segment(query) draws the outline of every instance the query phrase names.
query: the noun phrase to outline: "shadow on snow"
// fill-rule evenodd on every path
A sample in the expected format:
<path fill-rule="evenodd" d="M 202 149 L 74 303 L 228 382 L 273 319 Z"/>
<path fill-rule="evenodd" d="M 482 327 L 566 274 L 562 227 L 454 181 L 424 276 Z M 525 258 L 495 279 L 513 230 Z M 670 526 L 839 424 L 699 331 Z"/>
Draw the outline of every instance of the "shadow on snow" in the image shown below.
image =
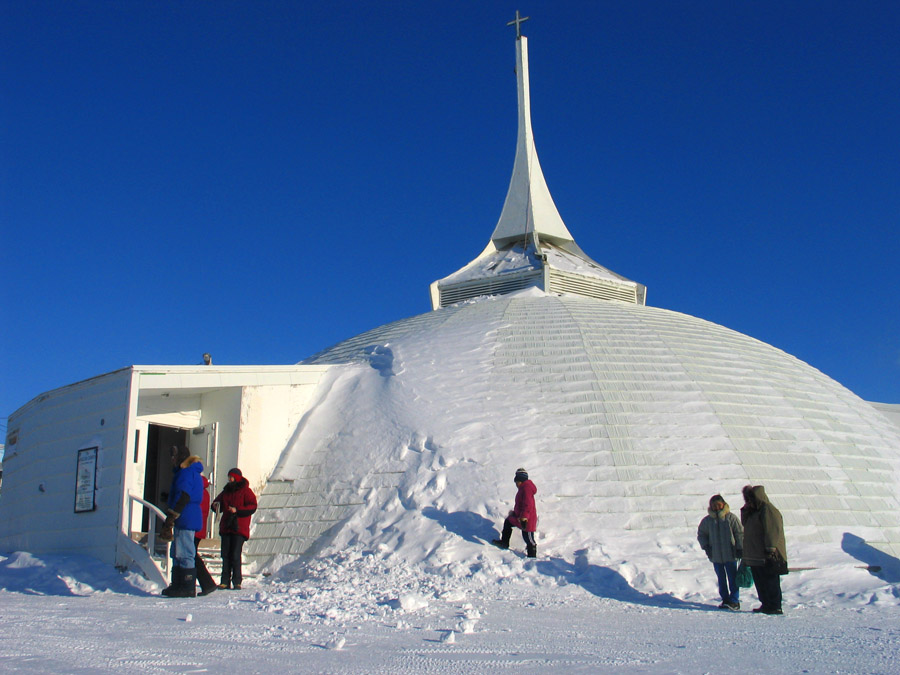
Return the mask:
<path fill-rule="evenodd" d="M 435 521 L 445 529 L 472 543 L 481 544 L 499 536 L 494 528 L 493 522 L 475 513 L 461 511 L 448 513 L 432 507 L 427 507 L 422 510 L 423 515 Z"/>
<path fill-rule="evenodd" d="M 866 565 L 870 573 L 888 583 L 900 583 L 900 560 L 870 545 L 863 539 L 846 531 L 842 539 L 841 546 L 844 551 Z"/>
<path fill-rule="evenodd" d="M 131 595 L 144 596 L 153 595 L 130 584 L 116 569 L 88 556 L 78 556 L 48 555 L 38 558 L 24 552 L 17 552 L 0 556 L 0 589 L 30 595 L 85 597 L 97 592 L 111 592 Z"/>
<path fill-rule="evenodd" d="M 668 593 L 658 594 L 646 594 L 632 587 L 620 573 L 613 569 L 589 563 L 587 559 L 587 550 L 575 550 L 575 562 L 570 563 L 558 557 L 538 561 L 536 567 L 539 572 L 578 586 L 598 597 L 611 599 L 632 604 L 660 608 L 710 611 L 720 611 L 715 606 L 682 600 Z"/>
<path fill-rule="evenodd" d="M 620 573 L 612 569 L 588 563 L 586 550 L 575 551 L 575 560 L 572 564 L 559 557 L 535 560 L 535 569 L 541 574 L 579 586 L 596 596 L 639 605 L 663 608 L 714 611 L 720 611 L 711 605 L 685 601 L 668 594 L 646 594 L 632 587 Z M 447 530 L 472 543 L 483 544 L 499 537 L 493 522 L 477 514 L 463 511 L 448 513 L 432 507 L 428 507 L 422 510 L 423 515 L 435 521 Z"/>

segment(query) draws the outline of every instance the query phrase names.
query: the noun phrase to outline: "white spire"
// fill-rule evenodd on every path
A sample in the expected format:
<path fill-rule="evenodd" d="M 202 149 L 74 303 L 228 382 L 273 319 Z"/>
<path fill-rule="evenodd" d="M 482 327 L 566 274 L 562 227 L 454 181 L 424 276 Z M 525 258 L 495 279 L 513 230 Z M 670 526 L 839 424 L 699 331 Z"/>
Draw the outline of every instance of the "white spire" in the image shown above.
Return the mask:
<path fill-rule="evenodd" d="M 508 23 L 516 26 L 517 35 L 518 135 L 513 171 L 503 209 L 490 241 L 480 255 L 455 273 L 432 283 L 430 288 L 432 305 L 435 309 L 484 295 L 501 295 L 532 288 L 548 293 L 562 293 L 644 305 L 646 297 L 646 288 L 598 264 L 585 254 L 575 242 L 559 214 L 545 181 L 535 148 L 531 124 L 527 40 L 519 31 L 524 20 L 517 11 L 515 20 Z"/>
<path fill-rule="evenodd" d="M 544 178 L 535 148 L 531 122 L 527 43 L 527 38 L 520 35 L 520 23 L 529 17 L 520 18 L 517 11 L 516 19 L 508 24 L 515 24 L 517 32 L 516 50 L 517 62 L 518 118 L 518 131 L 517 146 L 512 176 L 502 212 L 491 238 L 496 247 L 518 241 L 533 241 L 536 234 L 539 239 L 564 245 L 574 241 L 557 210 Z"/>

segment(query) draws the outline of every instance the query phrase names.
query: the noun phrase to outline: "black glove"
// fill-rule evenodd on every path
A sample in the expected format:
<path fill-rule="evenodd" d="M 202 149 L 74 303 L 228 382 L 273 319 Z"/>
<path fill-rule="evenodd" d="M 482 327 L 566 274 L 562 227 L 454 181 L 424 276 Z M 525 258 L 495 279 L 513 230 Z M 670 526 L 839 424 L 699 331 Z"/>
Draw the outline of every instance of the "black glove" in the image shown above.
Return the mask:
<path fill-rule="evenodd" d="M 735 557 L 738 559 L 742 559 L 743 557 L 743 553 L 742 549 L 737 549 L 735 553 Z"/>

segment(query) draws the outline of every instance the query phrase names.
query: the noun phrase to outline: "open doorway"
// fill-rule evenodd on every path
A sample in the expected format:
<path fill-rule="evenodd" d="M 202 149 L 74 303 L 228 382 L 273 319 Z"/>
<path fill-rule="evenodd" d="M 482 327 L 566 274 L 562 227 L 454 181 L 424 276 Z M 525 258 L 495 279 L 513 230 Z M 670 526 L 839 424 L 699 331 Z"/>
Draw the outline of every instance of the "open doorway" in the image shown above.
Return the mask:
<path fill-rule="evenodd" d="M 168 492 L 172 478 L 171 449 L 174 445 L 187 446 L 189 430 L 153 424 L 148 424 L 144 493 L 143 498 L 165 511 Z M 147 532 L 149 525 L 149 514 L 145 508 L 142 524 L 142 531 Z"/>

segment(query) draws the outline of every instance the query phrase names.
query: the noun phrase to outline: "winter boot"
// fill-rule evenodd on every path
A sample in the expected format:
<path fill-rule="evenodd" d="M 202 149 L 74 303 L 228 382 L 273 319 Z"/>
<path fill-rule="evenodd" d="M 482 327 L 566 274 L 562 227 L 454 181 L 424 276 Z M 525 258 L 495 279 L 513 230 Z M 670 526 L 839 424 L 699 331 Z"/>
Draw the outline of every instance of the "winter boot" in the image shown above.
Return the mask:
<path fill-rule="evenodd" d="M 196 593 L 195 582 L 196 584 L 195 568 L 176 568 L 173 568 L 173 583 L 162 592 L 166 597 L 180 598 L 195 597 Z"/>
<path fill-rule="evenodd" d="M 205 596 L 215 591 L 218 587 L 208 570 L 202 558 L 198 553 L 195 558 L 195 567 L 197 580 L 199 583 L 201 590 L 198 595 Z"/>
<path fill-rule="evenodd" d="M 175 567 L 172 570 L 172 580 L 169 586 L 162 591 L 161 595 L 168 597 L 176 597 L 180 589 L 182 584 L 183 568 Z"/>
<path fill-rule="evenodd" d="M 184 569 L 182 573 L 182 583 L 180 593 L 177 597 L 196 597 L 196 571 L 195 567 L 190 569 Z"/>
<path fill-rule="evenodd" d="M 537 549 L 535 537 L 535 533 L 533 532 L 523 531 L 523 538 L 525 542 L 526 546 L 526 556 L 529 558 L 535 558 Z"/>
<path fill-rule="evenodd" d="M 197 595 L 202 597 L 210 594 L 218 590 L 218 586 L 214 581 L 212 586 L 204 587 L 201 583 L 201 591 Z"/>
<path fill-rule="evenodd" d="M 501 549 L 508 549 L 512 532 L 512 527 L 507 518 L 504 523 L 500 539 L 493 539 L 491 543 Z"/>

